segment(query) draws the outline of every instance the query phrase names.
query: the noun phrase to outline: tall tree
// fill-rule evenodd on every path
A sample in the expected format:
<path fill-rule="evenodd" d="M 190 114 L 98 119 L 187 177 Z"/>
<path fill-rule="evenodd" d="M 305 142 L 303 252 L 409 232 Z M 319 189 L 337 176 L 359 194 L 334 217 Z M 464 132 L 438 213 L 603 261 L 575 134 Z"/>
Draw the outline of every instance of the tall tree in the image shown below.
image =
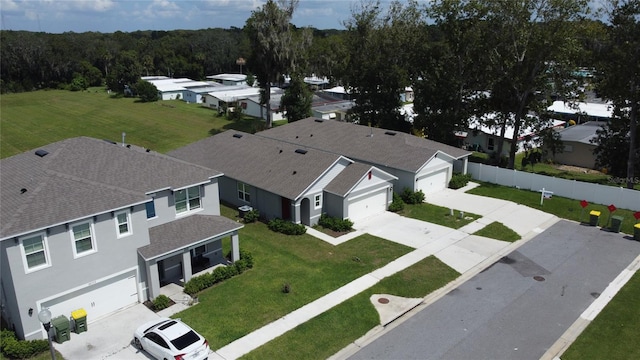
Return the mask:
<path fill-rule="evenodd" d="M 609 17 L 610 24 L 606 41 L 598 55 L 596 76 L 598 89 L 600 95 L 614 104 L 614 118 L 600 137 L 597 154 L 606 156 L 598 156 L 598 162 L 603 165 L 610 164 L 616 160 L 608 158 L 607 154 L 616 149 L 606 149 L 611 146 L 612 138 L 616 139 L 613 145 L 626 150 L 626 184 L 628 188 L 633 188 L 635 184 L 640 148 L 638 144 L 638 117 L 640 110 L 640 0 L 609 0 L 611 10 Z M 619 174 L 625 173 L 618 168 Z"/>
<path fill-rule="evenodd" d="M 284 94 L 281 99 L 281 103 L 280 108 L 284 111 L 288 122 L 292 122 L 312 116 L 312 100 L 313 94 L 306 83 L 303 80 L 302 75 L 296 74 L 291 76 L 290 85 L 286 89 Z"/>
<path fill-rule="evenodd" d="M 278 82 L 282 76 L 294 71 L 297 52 L 307 47 L 309 43 L 296 43 L 293 29 L 290 23 L 294 11 L 298 4 L 298 0 L 280 0 L 276 2 L 272 0 L 268 0 L 263 6 L 252 12 L 251 16 L 247 21 L 245 27 L 251 46 L 251 52 L 247 66 L 257 76 L 259 85 L 264 91 L 264 105 L 270 110 L 272 83 Z M 267 110 L 266 119 L 266 127 L 271 129 L 272 123 L 271 113 Z"/>
<path fill-rule="evenodd" d="M 588 0 L 528 0 L 516 1 L 486 0 L 481 3 L 487 7 L 487 23 L 485 40 L 490 47 L 488 52 L 489 66 L 491 104 L 494 110 L 501 113 L 501 136 L 498 141 L 498 156 L 502 153 L 505 128 L 511 124 L 514 130 L 509 153 L 508 167 L 513 169 L 519 134 L 533 122 L 545 121 L 542 117 L 528 116 L 529 112 L 542 113 L 550 104 L 552 91 L 563 93 L 570 91 L 567 86 L 578 86 L 570 80 L 580 48 L 575 32 L 578 27 L 574 25 L 588 9 Z"/>
<path fill-rule="evenodd" d="M 421 16 L 416 1 L 410 1 L 405 5 L 397 1 L 391 2 L 385 14 L 381 8 L 380 2 L 364 1 L 352 11 L 352 18 L 344 23 L 347 30 L 346 43 L 349 58 L 345 67 L 344 80 L 348 88 L 355 97 L 355 105 L 353 109 L 353 119 L 361 124 L 406 131 L 410 126 L 400 114 L 399 110 L 401 105 L 400 94 L 409 84 L 409 58 L 413 52 L 413 40 L 420 24 Z"/>
<path fill-rule="evenodd" d="M 425 38 L 420 42 L 422 54 L 415 57 L 415 62 L 412 67 L 417 70 L 414 76 L 413 85 L 415 94 L 414 109 L 417 115 L 414 121 L 414 128 L 433 140 L 457 146 L 455 131 L 466 130 L 468 126 L 468 120 L 475 112 L 482 93 L 478 91 L 484 89 L 481 81 L 486 62 L 481 35 L 481 8 L 472 0 L 439 0 L 433 2 L 427 10 L 429 15 L 435 21 L 435 26 L 428 27 L 422 33 Z"/>

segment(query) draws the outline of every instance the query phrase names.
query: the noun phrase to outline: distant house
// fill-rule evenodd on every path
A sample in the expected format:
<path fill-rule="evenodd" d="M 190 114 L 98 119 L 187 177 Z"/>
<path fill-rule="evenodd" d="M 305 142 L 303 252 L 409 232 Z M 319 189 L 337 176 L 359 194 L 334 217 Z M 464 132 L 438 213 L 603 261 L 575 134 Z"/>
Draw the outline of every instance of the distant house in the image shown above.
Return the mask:
<path fill-rule="evenodd" d="M 341 155 L 294 144 L 284 141 L 236 131 L 227 131 L 170 152 L 171 156 L 209 168 L 221 169 L 224 174 L 219 183 L 221 200 L 238 207 L 246 205 L 258 210 L 262 217 L 269 219 L 278 218 L 308 225 L 316 225 L 322 213 L 341 218 L 349 218 L 354 221 L 386 211 L 392 199 L 393 182 L 397 178 L 373 166 L 355 162 Z M 287 127 L 293 124 L 280 126 Z"/>
<path fill-rule="evenodd" d="M 407 103 L 412 103 L 414 100 L 414 92 L 412 88 L 410 87 L 406 87 L 402 93 L 401 91 L 400 98 L 403 103 L 409 102 Z"/>
<path fill-rule="evenodd" d="M 202 102 L 204 105 L 214 109 L 225 110 L 236 105 L 252 96 L 259 96 L 260 92 L 260 89 L 255 87 L 250 87 L 246 85 L 237 85 L 235 86 L 222 86 L 204 95 Z M 277 89 L 272 89 L 272 93 L 277 92 Z"/>
<path fill-rule="evenodd" d="M 585 123 L 567 127 L 566 129 L 559 131 L 560 136 L 564 146 L 563 152 L 553 155 L 553 160 L 558 163 L 592 169 L 595 168 L 596 159 L 593 152 L 597 145 L 591 142 L 596 136 L 596 132 L 604 126 L 607 122 L 590 121 Z"/>
<path fill-rule="evenodd" d="M 243 74 L 219 74 L 215 75 L 211 75 L 206 77 L 208 79 L 220 84 L 228 86 L 246 85 L 246 81 L 247 75 Z"/>
<path fill-rule="evenodd" d="M 265 105 L 260 104 L 260 95 L 253 95 L 239 101 L 239 107 L 240 105 L 246 115 L 266 120 L 267 116 L 267 111 Z M 284 94 L 284 90 L 277 88 L 272 88 L 270 102 L 270 115 L 272 121 L 277 121 L 285 119 L 285 115 L 280 107 L 281 99 Z"/>
<path fill-rule="evenodd" d="M 196 81 L 186 78 L 170 78 L 162 76 L 150 76 L 140 78 L 151 83 L 158 89 L 158 98 L 161 100 L 177 100 L 175 99 L 184 100 L 185 98 L 185 93 L 191 88 L 198 88 L 211 86 L 208 82 Z"/>
<path fill-rule="evenodd" d="M 612 117 L 613 111 L 612 105 L 607 103 L 598 103 L 592 102 L 588 103 L 582 102 L 572 105 L 563 101 L 554 101 L 554 103 L 547 109 L 561 119 L 566 121 L 573 120 L 579 124 L 589 121 L 607 121 Z"/>
<path fill-rule="evenodd" d="M 312 106 L 313 117 L 329 120 L 345 121 L 347 115 L 349 111 L 355 104 L 353 101 L 344 101 L 322 102 L 322 101 L 317 103 L 317 105 Z"/>
<path fill-rule="evenodd" d="M 72 311 L 83 308 L 90 323 L 123 308 L 155 298 L 160 295 L 160 288 L 164 283 L 189 280 L 195 272 L 211 266 L 226 263 L 222 250 L 222 239 L 230 239 L 232 262 L 239 259 L 239 231 L 244 225 L 220 216 L 218 185 L 223 173 L 134 146 L 114 143 L 86 137 L 78 137 L 56 142 L 24 153 L 0 160 L 0 271 L 1 281 L 0 294 L 2 318 L 20 338 L 29 339 L 47 338 L 37 313 L 47 307 L 54 317 L 62 316 L 69 318 Z"/>
<path fill-rule="evenodd" d="M 351 94 L 342 86 L 337 86 L 335 87 L 323 90 L 321 91 L 337 99 L 344 100 L 351 100 Z"/>
<path fill-rule="evenodd" d="M 457 132 L 456 134 L 462 146 L 468 149 L 481 152 L 492 153 L 498 150 L 498 141 L 500 137 L 501 128 L 498 126 L 487 126 L 477 118 L 473 117 L 470 121 L 468 130 L 463 132 Z M 536 147 L 535 141 L 537 140 L 538 134 L 534 128 L 530 127 L 521 130 L 517 138 L 517 148 L 516 153 L 522 152 L 529 148 Z M 502 153 L 501 156 L 509 156 L 510 149 L 514 133 L 514 128 L 508 125 L 505 131 Z M 558 120 L 553 120 L 549 126 L 556 129 L 560 129 L 564 127 L 566 121 Z M 491 118 L 497 116 L 492 113 L 484 115 Z"/>

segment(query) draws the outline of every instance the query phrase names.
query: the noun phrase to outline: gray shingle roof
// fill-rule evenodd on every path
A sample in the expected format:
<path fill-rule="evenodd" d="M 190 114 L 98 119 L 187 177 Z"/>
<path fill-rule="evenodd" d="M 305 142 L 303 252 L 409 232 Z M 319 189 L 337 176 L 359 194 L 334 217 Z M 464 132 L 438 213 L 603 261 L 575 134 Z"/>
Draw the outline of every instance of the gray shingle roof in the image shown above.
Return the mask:
<path fill-rule="evenodd" d="M 571 126 L 559 132 L 562 141 L 569 141 L 578 142 L 595 146 L 590 140 L 596 137 L 596 131 L 602 128 L 602 126 L 606 125 L 606 122 L 591 121 L 582 124 Z"/>
<path fill-rule="evenodd" d="M 150 244 L 142 247 L 138 249 L 139 254 L 147 260 L 151 259 L 194 244 L 201 241 L 209 239 L 214 236 L 224 236 L 243 227 L 243 225 L 221 216 L 199 215 L 193 215 L 181 219 L 153 227 L 149 229 Z"/>
<path fill-rule="evenodd" d="M 168 187 L 178 188 L 203 182 L 222 173 L 149 151 L 133 146 L 128 148 L 102 140 L 85 137 L 77 137 L 39 147 L 49 153 L 43 157 L 36 155 L 34 150 L 0 160 L 1 199 L 0 204 L 0 239 L 19 235 L 31 231 L 120 208 L 147 200 L 145 193 Z"/>
<path fill-rule="evenodd" d="M 364 176 L 373 168 L 373 166 L 361 163 L 353 163 L 348 166 L 325 187 L 325 191 L 344 197 L 344 196 L 348 195 L 349 192 L 357 183 Z"/>
<path fill-rule="evenodd" d="M 472 154 L 468 151 L 430 140 L 399 132 L 377 128 L 373 128 L 350 123 L 331 120 L 322 120 L 314 118 L 308 118 L 274 128 L 255 134 L 259 136 L 281 140 L 343 155 L 351 159 L 372 164 L 377 164 L 412 172 L 417 172 L 439 151 L 457 159 Z"/>
<path fill-rule="evenodd" d="M 276 140 L 236 131 L 227 131 L 178 149 L 168 154 L 192 163 L 222 171 L 228 177 L 290 199 L 296 199 L 333 164 L 340 159 L 340 155 L 313 149 Z M 297 149 L 307 150 L 305 154 L 296 153 Z"/>

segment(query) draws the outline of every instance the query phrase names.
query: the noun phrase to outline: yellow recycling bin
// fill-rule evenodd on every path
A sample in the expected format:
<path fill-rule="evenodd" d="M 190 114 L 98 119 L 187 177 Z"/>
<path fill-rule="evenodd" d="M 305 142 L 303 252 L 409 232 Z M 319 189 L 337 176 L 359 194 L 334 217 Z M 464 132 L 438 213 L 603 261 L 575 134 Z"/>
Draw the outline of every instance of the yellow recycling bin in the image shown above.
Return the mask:
<path fill-rule="evenodd" d="M 71 313 L 71 316 L 74 321 L 75 325 L 74 328 L 74 332 L 78 334 L 87 331 L 87 315 L 86 311 L 82 308 L 77 310 L 76 310 Z"/>
<path fill-rule="evenodd" d="M 640 241 L 640 223 L 638 223 L 634 225 L 634 239 L 638 241 Z"/>
<path fill-rule="evenodd" d="M 598 221 L 601 213 L 600 211 L 592 210 L 590 213 L 590 225 L 592 226 L 596 226 L 598 225 Z"/>

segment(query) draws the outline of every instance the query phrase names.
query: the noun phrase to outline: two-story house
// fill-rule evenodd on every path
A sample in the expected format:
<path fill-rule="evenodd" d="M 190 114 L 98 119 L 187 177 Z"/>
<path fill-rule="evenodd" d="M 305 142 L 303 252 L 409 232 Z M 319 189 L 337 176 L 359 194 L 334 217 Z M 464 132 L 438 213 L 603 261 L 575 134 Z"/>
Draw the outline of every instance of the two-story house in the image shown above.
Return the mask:
<path fill-rule="evenodd" d="M 2 317 L 20 338 L 33 339 L 46 337 L 37 314 L 43 308 L 49 308 L 53 316 L 69 316 L 72 311 L 81 308 L 86 310 L 89 323 L 125 307 L 157 297 L 163 282 L 189 281 L 195 266 L 204 262 L 212 265 L 226 262 L 222 250 L 222 240 L 231 241 L 231 261 L 239 259 L 239 223 L 220 216 L 218 181 L 222 173 L 138 147 L 85 137 L 79 137 L 56 142 L 0 161 L 1 198 L 0 203 L 0 297 Z"/>

